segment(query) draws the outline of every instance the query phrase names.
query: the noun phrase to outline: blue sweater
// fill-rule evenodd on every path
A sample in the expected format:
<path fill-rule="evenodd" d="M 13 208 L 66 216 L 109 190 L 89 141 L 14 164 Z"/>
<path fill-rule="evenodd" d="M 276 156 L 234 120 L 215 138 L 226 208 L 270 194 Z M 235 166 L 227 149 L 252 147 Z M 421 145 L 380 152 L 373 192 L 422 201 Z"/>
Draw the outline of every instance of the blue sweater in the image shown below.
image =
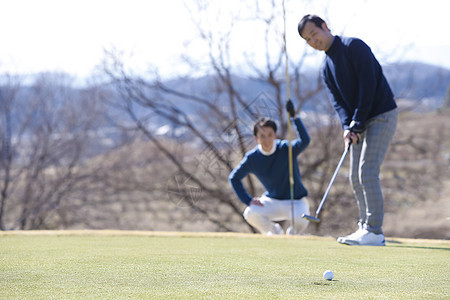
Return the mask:
<path fill-rule="evenodd" d="M 275 140 L 276 145 L 276 149 L 274 153 L 270 155 L 264 155 L 257 147 L 247 152 L 238 166 L 229 174 L 229 180 L 235 192 L 239 198 L 244 204 L 248 205 L 253 198 L 246 191 L 242 183 L 242 179 L 250 173 L 254 174 L 260 181 L 266 189 L 265 195 L 271 198 L 282 200 L 290 199 L 289 168 L 289 154 L 288 156 L 289 140 Z M 292 141 L 293 166 L 294 188 L 294 199 L 299 199 L 307 195 L 307 191 L 302 183 L 297 160 L 297 156 L 309 145 L 310 138 L 304 126 L 299 118 L 295 118 L 295 123 L 299 137 L 298 139 Z"/>
<path fill-rule="evenodd" d="M 331 101 L 339 116 L 342 126 L 344 130 L 349 129 L 349 125 L 353 120 L 357 129 L 364 130 L 367 120 L 378 115 L 391 110 L 397 107 L 393 94 L 387 81 L 383 74 L 381 66 L 367 45 L 361 39 L 335 36 L 330 48 L 326 53 L 325 64 L 323 70 L 323 78 L 329 90 Z"/>

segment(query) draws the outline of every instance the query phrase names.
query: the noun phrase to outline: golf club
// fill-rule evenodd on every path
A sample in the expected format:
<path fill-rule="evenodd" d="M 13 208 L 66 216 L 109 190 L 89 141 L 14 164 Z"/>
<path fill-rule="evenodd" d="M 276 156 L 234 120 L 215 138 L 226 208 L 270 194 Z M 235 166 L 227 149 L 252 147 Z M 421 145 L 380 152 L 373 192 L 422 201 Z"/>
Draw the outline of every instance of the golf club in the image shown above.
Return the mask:
<path fill-rule="evenodd" d="M 304 213 L 302 217 L 307 220 L 315 223 L 319 223 L 321 221 L 318 217 L 319 214 L 326 199 L 332 185 L 339 171 L 340 167 L 341 167 L 350 148 L 351 144 L 351 142 L 346 148 L 340 159 L 340 160 L 331 180 L 323 197 L 316 211 L 315 216 L 305 215 Z"/>

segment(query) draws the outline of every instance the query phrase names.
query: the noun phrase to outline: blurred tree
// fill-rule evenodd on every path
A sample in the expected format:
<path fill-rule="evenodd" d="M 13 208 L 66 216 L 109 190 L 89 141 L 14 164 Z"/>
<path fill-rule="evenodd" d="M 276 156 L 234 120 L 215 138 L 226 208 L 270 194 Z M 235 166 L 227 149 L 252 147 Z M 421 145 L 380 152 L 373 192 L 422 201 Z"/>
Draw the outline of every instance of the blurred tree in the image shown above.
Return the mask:
<path fill-rule="evenodd" d="M 450 108 L 450 82 L 447 86 L 446 94 L 444 100 L 442 107 L 445 109 L 446 108 Z"/>
<path fill-rule="evenodd" d="M 104 69 L 107 80 L 87 87 L 75 87 L 70 77 L 60 74 L 44 74 L 34 78 L 1 77 L 0 92 L 0 192 L 0 229 L 107 228 L 153 230 L 252 231 L 242 217 L 244 206 L 233 193 L 227 179 L 229 173 L 248 150 L 255 146 L 251 127 L 259 117 L 270 116 L 278 122 L 280 139 L 287 136 L 287 120 L 283 105 L 287 101 L 281 5 L 272 1 L 246 2 L 239 11 L 227 13 L 209 2 L 194 1 L 188 6 L 199 31 L 199 39 L 186 44 L 202 51 L 186 51 L 183 58 L 189 69 L 187 76 L 163 81 L 157 73 L 136 75 L 124 65 L 120 54 L 109 52 L 105 54 Z M 431 198 L 439 198 L 448 175 L 448 124 L 445 113 L 435 116 L 415 115 L 405 110 L 401 116 L 397 133 L 382 169 L 382 183 L 386 197 L 386 210 L 390 211 Z M 324 91 L 318 69 L 311 71 L 304 67 L 310 53 L 287 46 L 295 52 L 289 59 L 291 97 L 312 138 L 311 146 L 299 156 L 300 170 L 314 211 L 322 196 L 343 150 L 340 125 Z M 321 223 L 308 229 L 311 234 L 346 234 L 357 211 L 347 177 L 348 162 L 344 163 L 322 212 Z M 438 86 L 436 82 L 422 90 L 411 65 L 409 73 L 398 68 L 399 92 L 406 97 L 411 86 L 420 91 L 418 100 L 425 98 Z M 264 188 L 250 175 L 244 184 L 252 195 L 260 195 Z M 235 41 L 234 32 L 246 30 L 248 23 L 253 25 L 247 41 Z M 217 18 L 229 18 L 229 27 L 217 28 L 213 24 Z M 244 43 L 248 46 L 243 52 L 236 52 L 236 43 Z M 444 82 L 446 77 L 440 76 L 438 82 Z"/>
<path fill-rule="evenodd" d="M 89 132 L 100 120 L 98 102 L 84 95 L 82 91 L 75 93 L 69 76 L 61 74 L 43 74 L 37 77 L 30 88 L 21 88 L 10 80 L 10 84 L 1 88 L 2 103 L 1 112 L 6 117 L 2 119 L 2 162 L 1 166 L 2 176 L 2 200 L 1 212 L 3 217 L 8 216 L 8 227 L 5 218 L 2 219 L 2 228 L 29 229 L 49 228 L 62 222 L 61 217 L 71 209 L 71 193 L 90 182 L 91 178 L 84 173 L 85 169 L 79 168 L 89 143 Z"/>
<path fill-rule="evenodd" d="M 14 138 L 13 132 L 17 131 L 12 129 L 15 125 L 14 120 L 18 115 L 16 109 L 19 107 L 16 105 L 17 99 L 17 93 L 20 88 L 20 79 L 5 73 L 1 78 L 0 99 L 0 113 L 1 117 L 0 130 L 0 183 L 1 192 L 0 195 L 0 230 L 4 230 L 4 222 L 3 218 L 5 206 L 7 204 L 10 192 L 15 179 L 12 170 L 13 159 L 16 151 L 20 148 L 21 140 L 20 138 Z M 16 130 L 19 132 L 23 131 L 23 127 Z"/>
<path fill-rule="evenodd" d="M 177 170 L 165 180 L 170 182 L 180 175 L 184 184 L 176 186 L 176 191 L 169 185 L 168 191 L 169 197 L 177 192 L 184 205 L 188 205 L 191 210 L 203 215 L 220 230 L 232 230 L 236 226 L 229 220 L 235 220 L 233 216 L 238 217 L 241 223 L 245 222 L 242 216 L 243 206 L 231 190 L 227 180 L 228 174 L 247 151 L 253 147 L 252 125 L 259 117 L 268 116 L 278 121 L 280 126 L 279 138 L 286 138 L 287 121 L 284 106 L 286 100 L 286 81 L 281 23 L 283 25 L 281 6 L 274 2 L 264 2 L 265 11 L 253 6 L 248 9 L 255 12 L 252 20 L 246 18 L 245 22 L 254 21 L 266 44 L 263 48 L 265 63 L 259 65 L 249 54 L 239 58 L 231 55 L 233 30 L 243 21 L 240 16 L 232 15 L 229 28 L 219 28 L 209 25 L 206 19 L 199 19 L 193 16 L 218 16 L 205 2 L 197 2 L 189 8 L 199 30 L 200 41 L 209 51 L 199 59 L 185 56 L 185 61 L 195 73 L 202 67 L 209 75 L 202 78 L 203 86 L 198 90 L 188 91 L 190 78 L 182 78 L 168 82 L 161 81 L 157 75 L 151 79 L 136 75 L 126 70 L 119 55 L 110 52 L 105 54 L 104 69 L 112 85 L 120 96 L 109 104 L 127 113 L 135 127 L 131 128 L 128 120 L 126 128 L 141 131 L 153 145 L 171 161 Z M 341 153 L 334 150 L 336 144 L 335 122 L 329 105 L 327 101 L 321 113 L 303 114 L 304 121 L 311 125 L 308 129 L 312 131 L 320 127 L 323 138 L 313 141 L 323 151 L 302 157 L 301 169 L 306 181 L 315 181 L 311 193 L 313 198 L 326 187 L 328 175 L 334 166 L 333 157 L 337 160 Z M 312 81 L 302 71 L 302 61 L 292 61 L 292 86 L 294 102 L 299 113 L 313 97 L 324 96 L 322 85 L 318 71 Z M 167 128 L 166 136 L 176 139 L 179 147 L 191 149 L 192 153 L 179 156 L 163 142 L 158 134 L 163 128 Z M 260 184 L 250 175 L 246 184 L 250 193 L 256 196 L 263 192 Z M 240 59 L 247 63 L 236 69 L 234 61 Z M 242 75 L 241 69 L 247 69 L 249 75 Z M 268 43 L 277 43 L 279 47 L 271 47 Z M 255 91 L 252 97 L 247 96 L 251 90 Z M 306 53 L 299 59 L 306 59 Z"/>

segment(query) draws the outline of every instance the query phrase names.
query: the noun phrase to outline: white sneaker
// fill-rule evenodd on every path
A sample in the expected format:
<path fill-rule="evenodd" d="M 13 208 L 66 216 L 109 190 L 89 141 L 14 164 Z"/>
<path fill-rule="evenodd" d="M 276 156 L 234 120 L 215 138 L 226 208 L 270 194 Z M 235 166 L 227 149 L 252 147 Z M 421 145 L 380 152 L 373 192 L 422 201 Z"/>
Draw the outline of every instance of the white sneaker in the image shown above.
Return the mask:
<path fill-rule="evenodd" d="M 289 226 L 286 231 L 286 235 L 295 235 L 297 234 L 295 230 L 292 226 Z"/>
<path fill-rule="evenodd" d="M 342 237 L 338 237 L 337 240 L 339 243 L 343 243 L 347 240 L 353 240 L 359 237 L 363 232 L 363 227 L 359 222 L 358 225 L 358 230 L 355 232 L 349 235 Z"/>
<path fill-rule="evenodd" d="M 283 229 L 280 224 L 276 223 L 275 223 L 273 227 L 273 230 L 268 232 L 267 231 L 267 235 L 283 235 L 284 233 Z"/>
<path fill-rule="evenodd" d="M 385 246 L 385 238 L 384 234 L 376 234 L 365 229 L 362 229 L 359 234 L 355 234 L 353 237 L 340 241 L 338 239 L 338 242 L 349 245 L 364 246 Z"/>

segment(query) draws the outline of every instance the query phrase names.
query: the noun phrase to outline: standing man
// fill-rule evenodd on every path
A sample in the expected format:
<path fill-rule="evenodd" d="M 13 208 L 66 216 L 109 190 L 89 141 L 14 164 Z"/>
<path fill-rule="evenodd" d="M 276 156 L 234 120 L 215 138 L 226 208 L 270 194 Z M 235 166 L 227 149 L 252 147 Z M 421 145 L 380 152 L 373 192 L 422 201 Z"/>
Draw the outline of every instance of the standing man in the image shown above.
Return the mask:
<path fill-rule="evenodd" d="M 289 141 L 276 139 L 277 126 L 275 122 L 268 118 L 261 118 L 254 126 L 253 131 L 255 140 L 258 145 L 253 149 L 247 152 L 241 162 L 228 176 L 233 189 L 241 201 L 247 205 L 243 215 L 247 222 L 261 233 L 268 235 L 280 235 L 284 233 L 282 228 L 277 222 L 291 219 L 291 208 L 289 170 Z M 294 118 L 295 125 L 298 133 L 298 139 L 292 141 L 294 192 L 294 220 L 295 228 L 290 225 L 285 234 L 301 234 L 308 225 L 308 221 L 302 218 L 303 214 L 309 214 L 309 205 L 306 198 L 307 192 L 301 181 L 299 169 L 296 157 L 309 145 L 310 138 L 302 122 L 295 114 L 292 102 L 289 100 L 286 107 L 290 117 Z M 254 197 L 248 194 L 241 181 L 250 173 L 254 174 L 267 191 L 260 197 Z"/>
<path fill-rule="evenodd" d="M 352 144 L 350 155 L 350 181 L 359 209 L 359 216 L 358 229 L 355 233 L 336 239 L 340 244 L 356 245 L 385 246 L 385 240 L 382 227 L 384 214 L 383 199 L 379 178 L 380 168 L 397 126 L 398 113 L 393 94 L 387 81 L 383 74 L 381 66 L 367 45 L 361 39 L 333 35 L 324 20 L 315 15 L 305 15 L 298 24 L 298 31 L 301 37 L 313 48 L 320 51 L 325 51 L 326 56 L 324 66 L 322 71 L 323 79 L 329 91 L 331 101 L 339 116 L 344 132 L 343 136 L 346 146 Z"/>

